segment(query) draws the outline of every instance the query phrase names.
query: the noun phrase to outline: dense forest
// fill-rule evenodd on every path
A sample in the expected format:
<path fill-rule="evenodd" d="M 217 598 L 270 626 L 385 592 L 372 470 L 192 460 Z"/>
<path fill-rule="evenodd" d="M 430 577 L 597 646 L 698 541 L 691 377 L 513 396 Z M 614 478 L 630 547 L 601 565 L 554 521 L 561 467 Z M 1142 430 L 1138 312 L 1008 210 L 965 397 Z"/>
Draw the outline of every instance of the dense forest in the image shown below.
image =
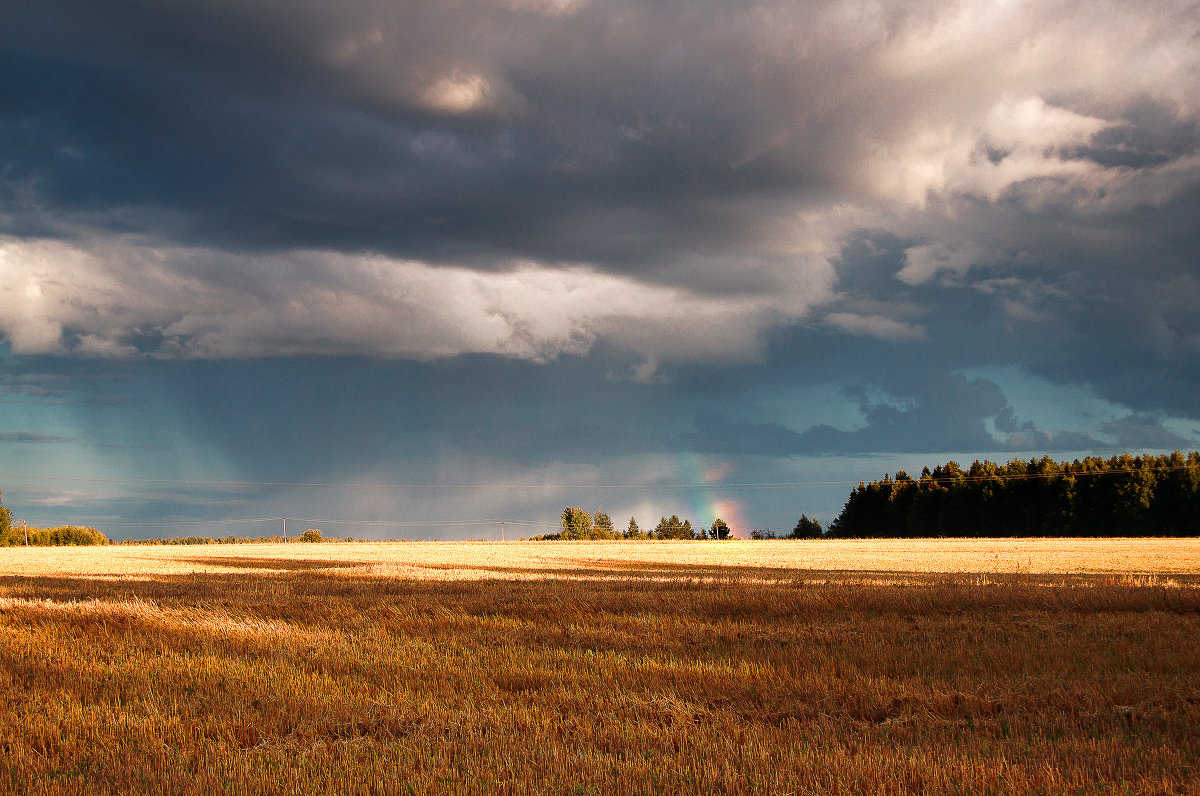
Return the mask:
<path fill-rule="evenodd" d="M 1126 536 L 1200 536 L 1200 452 L 1151 456 L 1120 455 L 1107 459 L 1091 457 L 1067 463 L 1050 459 L 1014 460 L 1006 464 L 974 461 L 965 471 L 953 460 L 930 471 L 927 467 L 916 480 L 903 471 L 854 488 L 840 515 L 829 526 L 826 536 L 837 538 L 891 537 Z"/>

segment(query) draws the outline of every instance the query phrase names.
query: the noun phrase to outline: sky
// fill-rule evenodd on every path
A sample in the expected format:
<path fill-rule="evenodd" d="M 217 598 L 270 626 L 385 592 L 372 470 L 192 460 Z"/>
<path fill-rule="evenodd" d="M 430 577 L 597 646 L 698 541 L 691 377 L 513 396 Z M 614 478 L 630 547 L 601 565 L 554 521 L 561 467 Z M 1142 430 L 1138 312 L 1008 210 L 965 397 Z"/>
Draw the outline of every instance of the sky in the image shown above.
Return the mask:
<path fill-rule="evenodd" d="M 672 512 L 704 526 L 720 515 L 741 536 L 756 528 L 786 533 L 802 513 L 831 521 L 857 482 L 941 462 L 1169 451 L 1200 446 L 1200 5 L 1189 2 L 606 0 L 256 0 L 41 0 L 6 4 L 0 47 L 0 476 L 4 505 L 33 525 L 92 524 L 114 537 L 295 533 L 306 527 L 362 538 L 498 538 L 552 531 L 564 506 L 603 507 L 622 528 L 633 515 L 644 530 Z"/>

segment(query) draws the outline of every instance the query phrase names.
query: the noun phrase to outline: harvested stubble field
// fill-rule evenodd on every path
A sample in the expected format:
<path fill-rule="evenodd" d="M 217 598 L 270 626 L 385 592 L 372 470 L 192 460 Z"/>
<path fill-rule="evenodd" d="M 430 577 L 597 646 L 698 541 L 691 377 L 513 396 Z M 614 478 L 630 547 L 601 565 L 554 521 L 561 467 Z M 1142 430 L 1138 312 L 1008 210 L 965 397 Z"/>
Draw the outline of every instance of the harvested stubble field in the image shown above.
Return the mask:
<path fill-rule="evenodd" d="M 657 792 L 794 793 L 1195 793 L 1200 791 L 1200 540 L 951 540 L 894 542 L 345 544 L 0 550 L 0 790 L 16 792 L 652 793 Z"/>

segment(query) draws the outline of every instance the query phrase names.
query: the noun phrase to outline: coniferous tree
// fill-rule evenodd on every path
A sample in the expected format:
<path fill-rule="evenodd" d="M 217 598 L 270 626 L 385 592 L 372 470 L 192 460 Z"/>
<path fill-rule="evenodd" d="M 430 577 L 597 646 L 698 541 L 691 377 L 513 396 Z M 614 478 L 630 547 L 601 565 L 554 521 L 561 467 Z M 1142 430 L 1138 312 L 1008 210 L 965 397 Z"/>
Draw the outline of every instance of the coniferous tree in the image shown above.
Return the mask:
<path fill-rule="evenodd" d="M 790 537 L 796 539 L 814 539 L 823 537 L 823 530 L 821 524 L 818 520 L 810 518 L 805 514 L 802 514 L 792 531 Z"/>
<path fill-rule="evenodd" d="M 670 518 L 662 517 L 652 533 L 652 538 L 659 539 L 693 539 L 693 530 L 689 519 L 681 521 L 679 517 L 673 514 Z"/>

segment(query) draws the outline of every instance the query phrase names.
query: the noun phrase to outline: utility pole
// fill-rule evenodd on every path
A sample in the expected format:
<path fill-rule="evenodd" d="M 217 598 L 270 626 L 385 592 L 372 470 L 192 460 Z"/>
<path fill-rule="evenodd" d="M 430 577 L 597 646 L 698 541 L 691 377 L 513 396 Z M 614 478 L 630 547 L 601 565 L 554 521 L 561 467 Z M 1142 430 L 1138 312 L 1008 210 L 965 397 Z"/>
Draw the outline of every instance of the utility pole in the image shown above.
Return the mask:
<path fill-rule="evenodd" d="M 503 518 L 500 522 L 500 531 L 501 541 L 505 541 L 504 524 Z"/>
<path fill-rule="evenodd" d="M 25 520 L 21 519 L 20 521 L 21 523 L 24 535 L 24 545 L 29 547 L 29 542 L 27 525 Z"/>
<path fill-rule="evenodd" d="M 287 536 L 286 527 L 286 517 L 282 517 L 282 523 L 283 537 L 286 541 Z"/>

